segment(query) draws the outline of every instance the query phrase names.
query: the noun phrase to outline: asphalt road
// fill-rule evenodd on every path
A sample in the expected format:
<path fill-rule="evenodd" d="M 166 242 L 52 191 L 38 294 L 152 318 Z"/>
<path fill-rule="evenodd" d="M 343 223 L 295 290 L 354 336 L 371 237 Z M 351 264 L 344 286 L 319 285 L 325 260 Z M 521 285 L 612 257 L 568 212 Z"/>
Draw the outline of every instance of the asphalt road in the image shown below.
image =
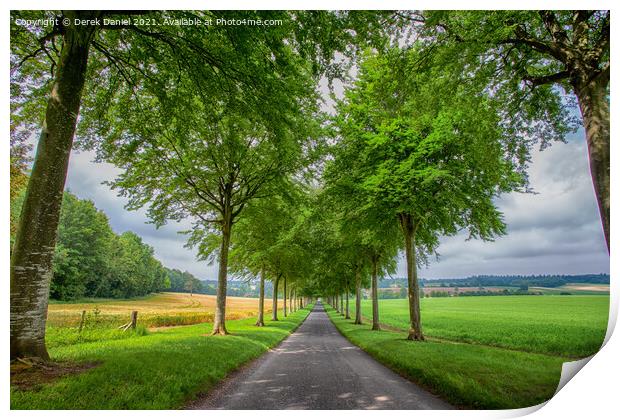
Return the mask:
<path fill-rule="evenodd" d="M 193 409 L 409 409 L 451 409 L 451 406 L 380 364 L 342 336 L 330 321 L 321 304 L 317 303 L 314 309 L 300 327 L 276 348 L 268 352 L 250 365 L 227 380 L 205 398 L 192 403 L 188 408 Z"/>

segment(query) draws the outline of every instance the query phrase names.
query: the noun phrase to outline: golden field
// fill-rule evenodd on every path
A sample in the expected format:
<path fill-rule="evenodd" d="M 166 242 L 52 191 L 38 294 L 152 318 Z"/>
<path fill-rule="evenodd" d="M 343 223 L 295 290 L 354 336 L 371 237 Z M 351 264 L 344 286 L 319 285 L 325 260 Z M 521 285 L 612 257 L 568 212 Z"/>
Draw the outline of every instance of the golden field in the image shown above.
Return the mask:
<path fill-rule="evenodd" d="M 78 326 L 83 309 L 87 311 L 87 322 L 106 323 L 121 325 L 129 320 L 130 315 L 133 310 L 138 311 L 138 323 L 147 327 L 157 327 L 194 324 L 213 321 L 216 303 L 216 296 L 184 293 L 164 292 L 144 297 L 124 300 L 112 299 L 91 300 L 69 303 L 51 302 L 48 308 L 48 324 L 53 327 L 72 326 Z M 227 297 L 226 319 L 238 319 L 256 316 L 258 311 L 258 298 Z M 265 311 L 271 314 L 272 300 L 265 298 Z M 277 305 L 282 309 L 282 298 Z"/>

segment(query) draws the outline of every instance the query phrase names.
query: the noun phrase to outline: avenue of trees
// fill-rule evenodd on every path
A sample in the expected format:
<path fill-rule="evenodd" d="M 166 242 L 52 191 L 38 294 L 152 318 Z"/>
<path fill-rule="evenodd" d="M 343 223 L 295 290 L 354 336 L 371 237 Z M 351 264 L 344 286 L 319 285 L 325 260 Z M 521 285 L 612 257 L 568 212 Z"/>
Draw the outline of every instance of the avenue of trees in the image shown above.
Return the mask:
<path fill-rule="evenodd" d="M 212 334 L 226 335 L 226 289 L 229 270 L 238 278 L 259 278 L 260 296 L 257 326 L 265 325 L 265 283 L 273 284 L 273 321 L 277 320 L 277 294 L 285 299 L 284 314 L 304 305 L 308 297 L 323 297 L 354 323 L 363 323 L 359 304 L 363 288 L 371 288 L 373 300 L 373 329 L 379 329 L 377 279 L 395 272 L 397 256 L 405 255 L 412 340 L 424 340 L 417 268 L 433 258 L 441 237 L 466 230 L 472 238 L 491 240 L 507 230 L 494 201 L 502 192 L 529 191 L 527 169 L 532 149 L 563 140 L 581 124 L 585 127 L 591 169 L 605 237 L 609 246 L 609 12 L 464 12 L 160 11 L 138 12 L 91 11 L 39 12 L 13 12 L 13 18 L 67 17 L 71 19 L 141 15 L 152 19 L 225 17 L 279 20 L 280 24 L 268 27 L 242 26 L 91 26 L 62 25 L 51 28 L 11 26 L 12 168 L 23 164 L 19 157 L 23 140 L 40 129 L 40 138 L 29 178 L 11 256 L 11 357 L 49 358 L 45 347 L 45 323 L 51 280 L 62 265 L 55 256 L 62 252 L 63 192 L 69 155 L 74 146 L 97 151 L 97 157 L 122 169 L 109 185 L 129 200 L 128 209 L 147 208 L 148 219 L 159 227 L 169 221 L 192 220 L 187 245 L 195 249 L 199 260 L 218 264 L 217 303 Z M 330 116 L 323 111 L 318 83 L 341 78 L 346 90 Z M 193 289 L 194 282 L 180 271 L 167 276 L 173 288 Z M 356 313 L 350 312 L 350 299 L 356 299 Z"/>

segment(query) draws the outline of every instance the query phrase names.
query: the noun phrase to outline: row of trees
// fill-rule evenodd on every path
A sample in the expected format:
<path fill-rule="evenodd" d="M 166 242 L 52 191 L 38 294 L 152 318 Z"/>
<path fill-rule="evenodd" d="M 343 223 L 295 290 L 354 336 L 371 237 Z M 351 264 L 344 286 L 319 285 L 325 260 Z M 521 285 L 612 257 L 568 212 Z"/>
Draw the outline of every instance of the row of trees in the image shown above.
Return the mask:
<path fill-rule="evenodd" d="M 24 204 L 11 263 L 11 356 L 47 357 L 44 341 L 46 299 L 67 163 L 76 128 L 80 146 L 96 149 L 99 158 L 112 163 L 123 171 L 110 185 L 129 200 L 129 210 L 148 206 L 148 216 L 158 227 L 170 220 L 192 219 L 188 245 L 195 247 L 199 258 L 219 264 L 217 303 L 213 334 L 225 334 L 226 287 L 229 268 L 242 275 L 260 277 L 261 286 L 268 280 L 292 303 L 302 296 L 324 296 L 348 314 L 349 292 L 356 294 L 355 323 L 361 323 L 361 288 L 370 283 L 373 293 L 373 328 L 378 328 L 377 276 L 393 271 L 398 252 L 406 255 L 411 328 L 409 339 L 423 340 L 417 267 L 435 252 L 440 236 L 468 230 L 471 236 L 489 240 L 506 230 L 493 201 L 501 192 L 528 190 L 526 170 L 532 146 L 564 139 L 577 125 L 564 94 L 574 94 L 582 112 L 590 154 L 592 173 L 607 241 L 609 222 L 609 12 L 425 12 L 183 11 L 161 12 L 70 11 L 51 14 L 70 18 L 121 17 L 137 13 L 152 18 L 255 18 L 277 20 L 282 24 L 269 27 L 120 26 L 116 27 L 61 25 L 48 30 L 12 26 L 12 126 L 15 135 L 22 135 L 43 120 L 43 128 Z M 334 119 L 320 113 L 317 86 L 321 77 L 344 77 L 345 64 L 357 64 L 358 76 L 338 103 Z M 41 18 L 41 12 L 14 12 L 12 17 Z M 263 324 L 264 296 L 261 292 L 258 326 Z"/>
<path fill-rule="evenodd" d="M 357 80 L 345 93 L 345 98 L 339 102 L 335 125 L 339 138 L 325 172 L 326 191 L 333 189 L 337 198 L 343 201 L 337 208 L 342 214 L 336 218 L 345 222 L 349 241 L 358 242 L 354 256 L 364 255 L 363 236 L 356 241 L 351 228 L 359 220 L 363 229 L 379 238 L 378 246 L 390 247 L 394 239 L 393 226 L 400 225 L 401 247 L 406 255 L 410 322 L 409 339 L 423 340 L 417 267 L 436 249 L 440 235 L 451 235 L 467 229 L 471 237 L 487 240 L 506 232 L 502 217 L 494 205 L 494 198 L 506 191 L 529 191 L 526 171 L 532 145 L 539 143 L 543 148 L 554 140 L 564 141 L 566 134 L 576 129 L 576 119 L 570 109 L 571 97 L 577 100 L 585 127 L 593 182 L 599 206 L 605 239 L 609 245 L 609 11 L 521 12 L 441 12 L 415 13 L 411 18 L 417 25 L 418 41 L 410 47 L 389 49 L 379 54 L 373 52 L 363 59 Z M 378 328 L 377 293 L 373 278 L 373 329 Z M 328 295 L 330 303 L 342 309 L 342 300 L 337 293 Z M 361 267 L 350 258 L 357 278 Z M 348 282 L 340 287 L 348 298 Z M 348 304 L 343 311 L 348 317 Z"/>
<path fill-rule="evenodd" d="M 81 146 L 96 148 L 100 157 L 125 170 L 112 186 L 130 198 L 129 209 L 149 205 L 149 217 L 157 224 L 189 217 L 195 220 L 191 243 L 198 245 L 199 255 L 206 258 L 213 254 L 213 233 L 219 237 L 219 246 L 215 248 L 219 264 L 217 303 L 213 334 L 226 334 L 225 313 L 228 254 L 233 226 L 238 222 L 246 205 L 254 198 L 265 196 L 284 177 L 300 169 L 313 152 L 318 105 L 314 86 L 321 75 L 337 76 L 340 67 L 331 60 L 337 51 L 349 57 L 362 45 L 381 45 L 387 33 L 402 26 L 392 13 L 277 11 L 148 11 L 144 12 L 88 11 L 37 12 L 12 12 L 11 40 L 12 126 L 17 134 L 43 126 L 21 216 L 11 260 L 11 356 L 48 358 L 45 342 L 45 323 L 56 234 L 69 155 L 77 128 Z M 241 26 L 140 26 L 131 20 L 128 24 L 110 27 L 103 24 L 74 25 L 76 19 L 130 18 L 135 14 L 161 22 L 164 18 L 273 20 L 280 23 L 271 27 Z M 17 18 L 30 19 L 57 18 L 54 28 L 17 26 Z"/>
<path fill-rule="evenodd" d="M 169 284 L 168 291 L 177 292 L 187 292 L 191 294 L 196 293 L 213 294 L 210 286 L 206 285 L 192 274 L 187 271 L 182 271 L 178 269 L 172 269 L 166 268 L 166 272 L 169 279 Z"/>
<path fill-rule="evenodd" d="M 114 233 L 105 214 L 96 208 L 92 201 L 80 199 L 70 192 L 64 192 L 53 262 L 53 270 L 50 287 L 50 298 L 60 300 L 73 300 L 85 297 L 118 298 L 130 298 L 164 290 L 171 286 L 166 270 L 154 256 L 154 249 L 143 242 L 139 236 L 132 232 L 125 232 L 119 235 Z M 19 213 L 24 196 L 23 191 L 11 201 L 12 217 Z"/>

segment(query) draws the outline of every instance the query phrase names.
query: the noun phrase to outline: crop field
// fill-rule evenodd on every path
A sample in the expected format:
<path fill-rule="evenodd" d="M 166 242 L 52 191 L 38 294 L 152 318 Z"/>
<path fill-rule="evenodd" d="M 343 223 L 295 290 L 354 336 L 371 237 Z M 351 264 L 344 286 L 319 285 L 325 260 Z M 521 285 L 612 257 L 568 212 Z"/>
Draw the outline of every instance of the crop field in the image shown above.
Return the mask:
<path fill-rule="evenodd" d="M 544 294 L 550 294 L 554 295 L 561 294 L 590 295 L 608 295 L 610 292 L 610 288 L 609 284 L 599 284 L 577 283 L 569 283 L 562 286 L 553 288 L 549 287 L 530 287 L 529 291 L 540 292 Z"/>
<path fill-rule="evenodd" d="M 116 324 L 120 325 L 128 321 L 131 311 L 138 310 L 138 324 L 147 327 L 160 327 L 180 325 L 187 325 L 212 321 L 215 311 L 216 297 L 209 295 L 164 292 L 144 297 L 124 300 L 112 299 L 102 299 L 86 300 L 73 303 L 51 302 L 48 309 L 48 325 L 52 327 L 73 327 L 79 325 L 82 311 L 87 310 L 87 322 L 99 324 Z M 227 297 L 227 306 L 226 319 L 233 320 L 256 316 L 258 309 L 258 298 Z M 265 312 L 271 312 L 271 299 L 265 299 Z M 278 306 L 282 305 L 281 299 Z"/>
<path fill-rule="evenodd" d="M 425 335 L 436 339 L 492 346 L 509 349 L 574 358 L 580 358 L 593 354 L 600 348 L 606 332 L 609 307 L 609 296 L 570 296 L 546 295 L 544 296 L 495 296 L 475 297 L 429 298 L 422 299 L 421 304 L 422 319 Z M 380 315 L 380 322 L 405 331 L 409 326 L 409 314 L 406 299 L 387 299 L 379 301 Z M 372 317 L 371 300 L 363 300 L 362 305 L 362 314 L 368 318 Z"/>

